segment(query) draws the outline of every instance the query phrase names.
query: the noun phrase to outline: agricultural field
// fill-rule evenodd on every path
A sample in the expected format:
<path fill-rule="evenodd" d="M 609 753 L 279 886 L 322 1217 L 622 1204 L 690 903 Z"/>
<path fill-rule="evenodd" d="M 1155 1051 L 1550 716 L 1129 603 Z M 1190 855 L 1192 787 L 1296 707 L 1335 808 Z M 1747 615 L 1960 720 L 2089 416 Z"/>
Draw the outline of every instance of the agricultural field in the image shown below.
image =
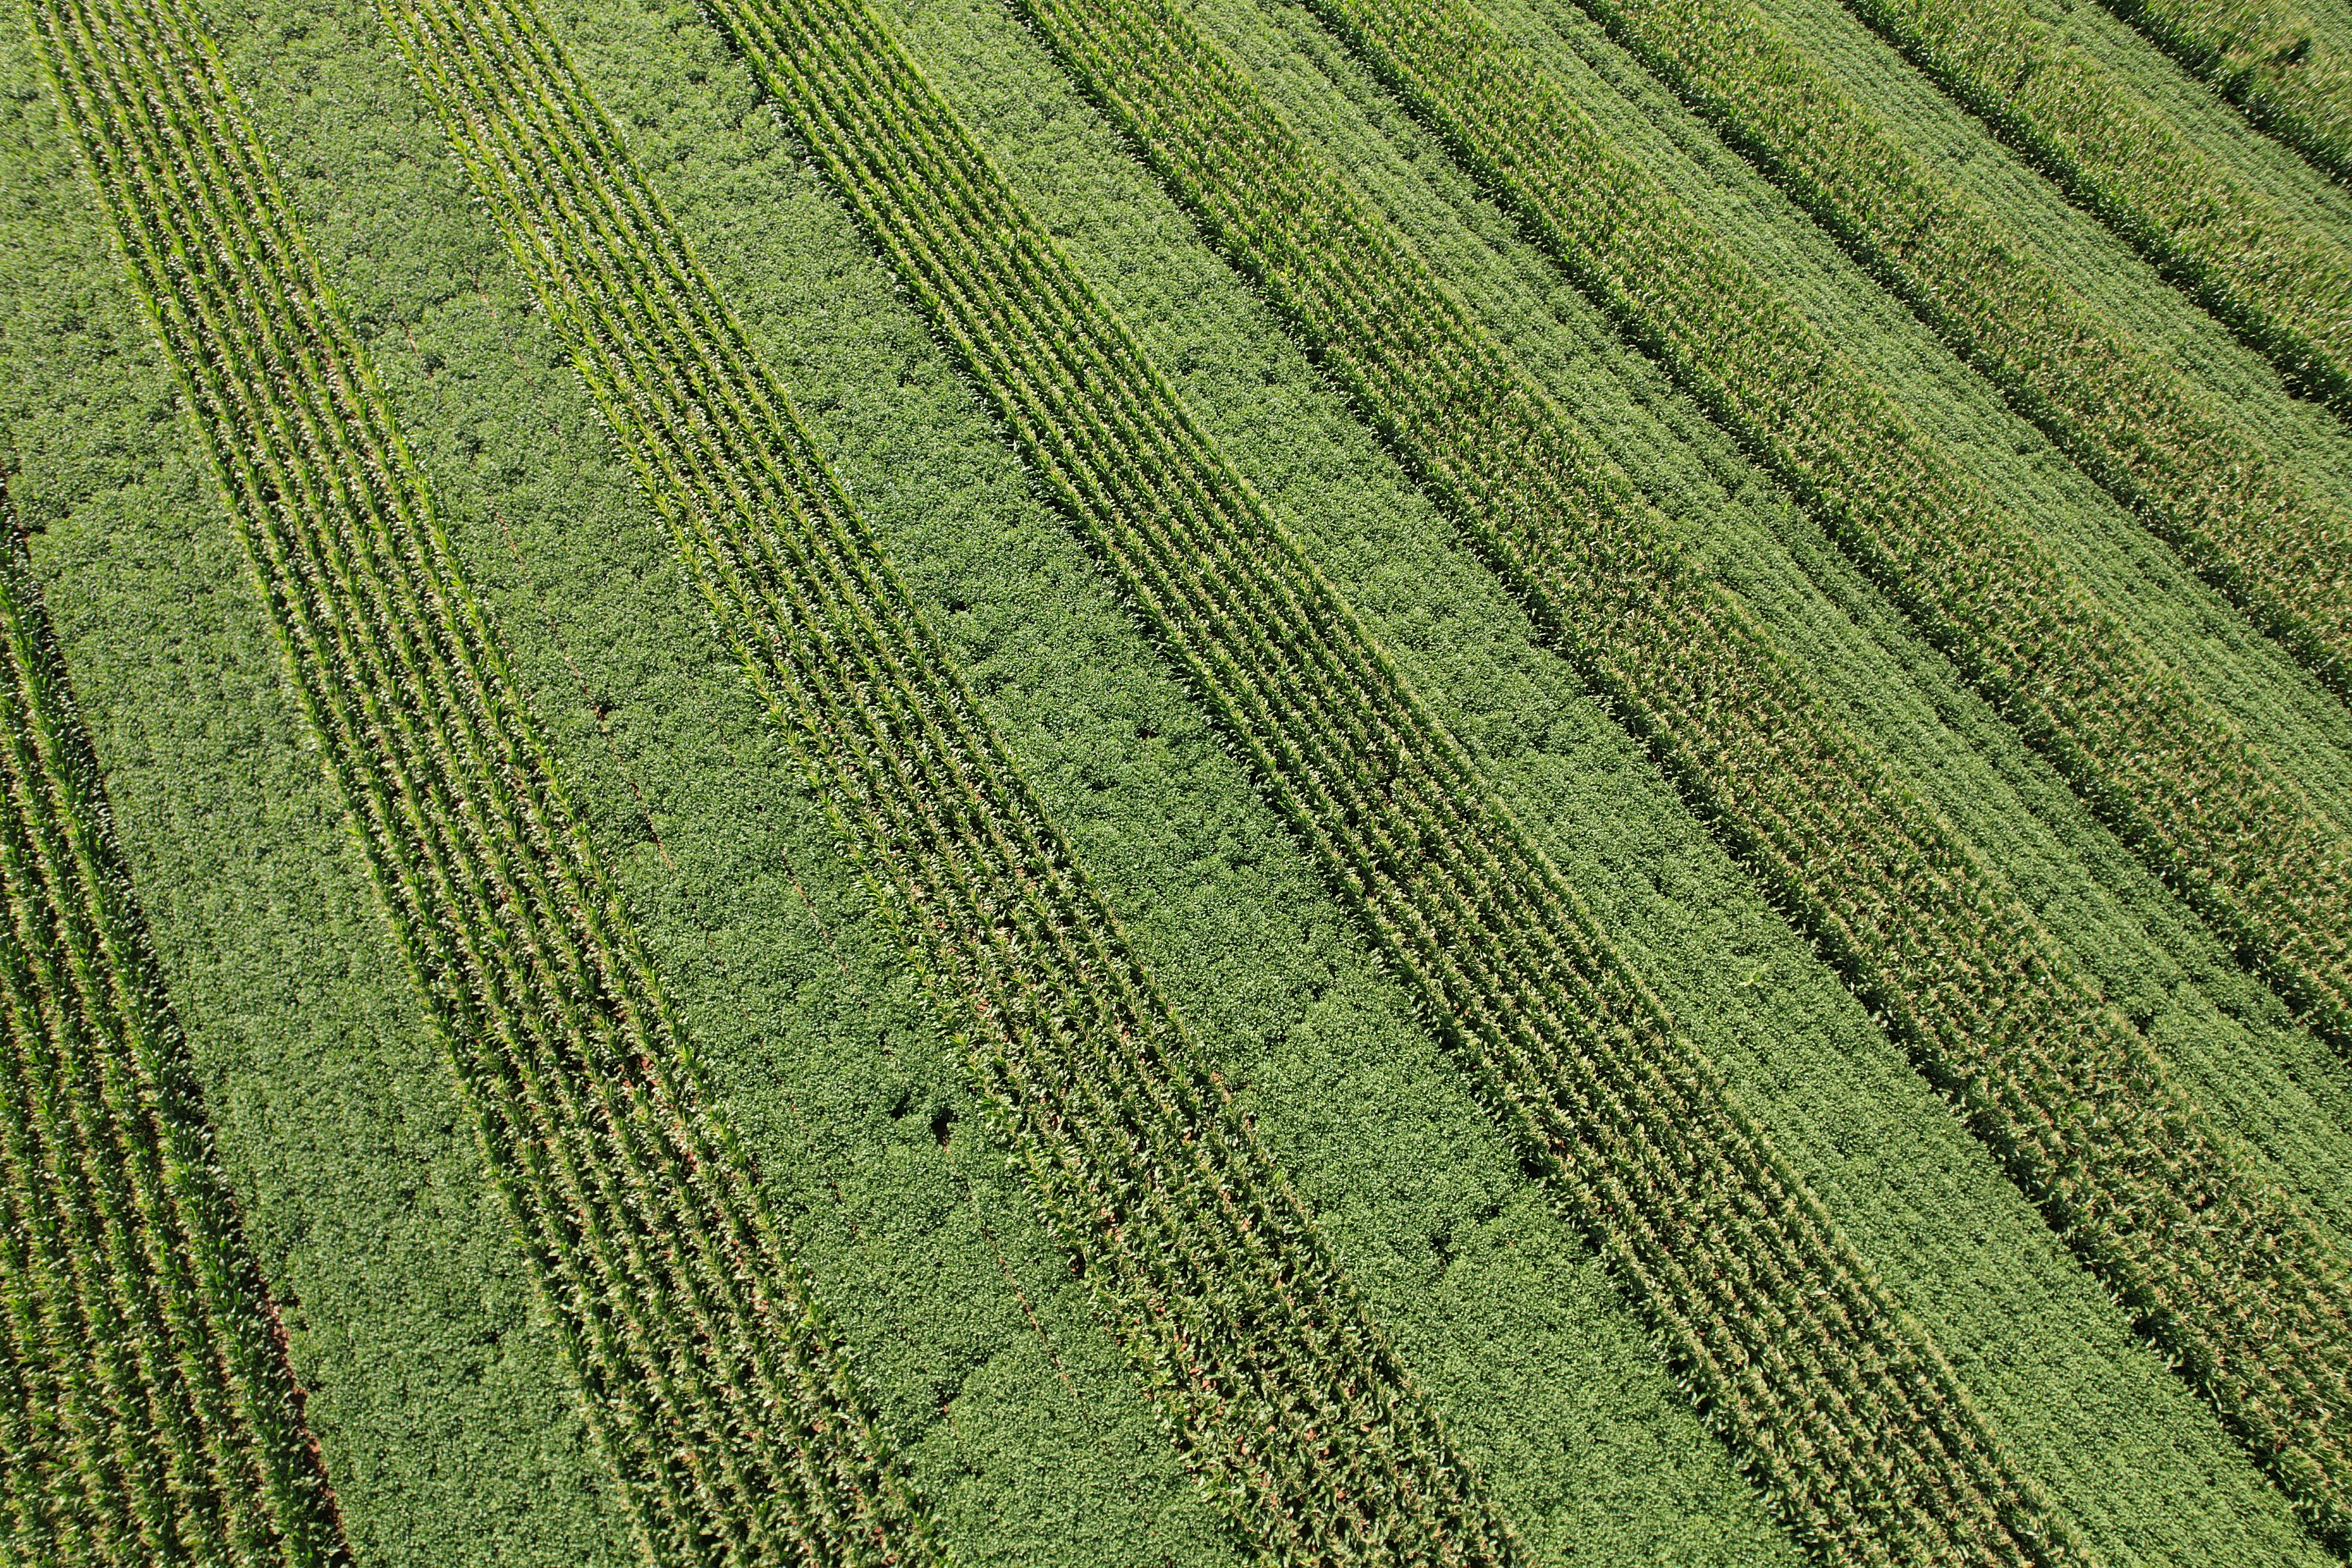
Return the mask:
<path fill-rule="evenodd" d="M 0 1564 L 1014 1565 L 2073 1564 L 2323 1568 L 2352 1549 L 2352 40 L 2342 0 L 0 0 Z"/>

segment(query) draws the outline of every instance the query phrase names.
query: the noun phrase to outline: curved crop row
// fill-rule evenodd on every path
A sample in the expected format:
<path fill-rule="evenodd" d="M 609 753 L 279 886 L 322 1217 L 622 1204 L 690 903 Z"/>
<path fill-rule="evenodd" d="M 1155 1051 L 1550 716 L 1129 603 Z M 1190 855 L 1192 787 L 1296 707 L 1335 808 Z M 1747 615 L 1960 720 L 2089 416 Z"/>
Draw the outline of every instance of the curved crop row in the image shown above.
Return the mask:
<path fill-rule="evenodd" d="M 2162 355 L 2138 344 L 2036 254 L 2028 240 L 1895 138 L 1867 106 L 1843 92 L 1797 41 L 1753 4 L 1703 5 L 1692 0 L 1584 0 L 1586 9 L 1797 202 L 2082 467 L 2340 696 L 2352 696 L 2352 517 L 2275 461 L 2257 435 Z"/>
<path fill-rule="evenodd" d="M 0 497 L 0 1560 L 27 1563 L 114 1562 L 332 1564 L 350 1561 L 327 1477 L 306 1424 L 278 1321 L 215 1154 L 187 1051 L 113 835 L 101 784 L 4 490 Z"/>
<path fill-rule="evenodd" d="M 713 11 L 996 412 L 1046 494 L 1070 516 L 1259 774 L 1263 786 L 1397 970 L 1486 1100 L 1606 1258 L 1695 1396 L 1801 1538 L 1830 1561 L 1880 1562 L 1943 1554 L 2021 1563 L 2060 1555 L 2063 1531 L 1968 1405 L 1937 1351 L 1860 1266 L 1801 1183 L 1733 1102 L 1713 1064 L 1672 1019 L 1262 503 L 1192 424 L 1171 389 L 1063 258 L 869 12 L 855 4 L 740 1 Z"/>
<path fill-rule="evenodd" d="M 2170 56 L 2242 110 L 2252 122 L 2295 150 L 2337 182 L 2352 182 L 2352 58 L 2319 33 L 2307 16 L 2264 0 L 2102 0 Z"/>
<path fill-rule="evenodd" d="M 849 845 L 887 890 L 882 904 L 927 963 L 984 1096 L 1024 1164 L 1048 1221 L 1086 1268 L 1100 1310 L 1206 1486 L 1272 1561 L 1475 1564 L 1516 1562 L 1517 1549 L 1340 1272 L 1311 1220 L 1137 960 L 820 457 L 783 390 L 767 372 L 621 142 L 526 1 L 387 0 L 383 9 L 447 132 L 725 630 L 830 801 Z"/>
<path fill-rule="evenodd" d="M 2346 1394 L 2352 1391 L 2352 1280 L 2287 1196 L 2262 1184 L 2242 1150 L 2214 1128 L 2002 879 L 1836 720 L 1797 668 L 1726 591 L 1687 567 L 1667 523 L 1507 350 L 1449 298 L 1421 258 L 1297 136 L 1223 54 L 1163 0 L 1019 0 L 1024 13 L 1230 258 L 1253 276 L 1342 384 L 1653 748 L 1690 796 L 1948 1092 L 2049 1218 L 2326 1528 L 2340 1531 L 2352 1494 Z"/>
<path fill-rule="evenodd" d="M 2352 418 L 2352 249 L 2189 142 L 2166 117 L 2032 15 L 2021 0 L 1845 0 L 1851 10 L 2059 186 L 2277 366 L 2292 384 Z"/>
<path fill-rule="evenodd" d="M 2002 516 L 1959 465 L 1691 208 L 1613 145 L 1561 84 L 1464 0 L 1309 0 L 1313 5 L 1508 204 L 1571 279 L 1813 509 L 1841 545 L 2141 858 L 2230 939 L 2319 1031 L 2352 1048 L 2352 835 L 2075 577 L 2028 529 Z"/>
<path fill-rule="evenodd" d="M 385 914 L 467 1094 L 485 1151 L 649 1560 L 663 1563 L 896 1563 L 935 1559 L 921 1516 L 739 1152 L 702 1104 L 688 1043 L 569 805 L 352 328 L 328 292 L 201 22 L 181 0 L 47 0 L 35 7 L 39 40 L 282 640 L 288 673 L 370 865 Z"/>

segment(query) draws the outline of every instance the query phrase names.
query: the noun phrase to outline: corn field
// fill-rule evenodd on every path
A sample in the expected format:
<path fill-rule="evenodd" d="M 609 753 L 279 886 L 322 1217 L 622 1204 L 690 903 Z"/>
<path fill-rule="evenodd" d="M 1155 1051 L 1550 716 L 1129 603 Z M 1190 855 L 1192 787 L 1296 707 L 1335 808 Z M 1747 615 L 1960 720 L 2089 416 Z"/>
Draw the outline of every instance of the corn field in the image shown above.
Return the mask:
<path fill-rule="evenodd" d="M 2352 500 L 2344 72 L 2352 19 L 2146 0 L 2050 19 L 2011 0 L 21 0 L 0 144 L 0 488 L 6 1109 L 0 1142 L 0 1563 L 1533 1564 L 1575 1560 L 1872 1564 L 2340 1563 L 2352 1531 Z"/>

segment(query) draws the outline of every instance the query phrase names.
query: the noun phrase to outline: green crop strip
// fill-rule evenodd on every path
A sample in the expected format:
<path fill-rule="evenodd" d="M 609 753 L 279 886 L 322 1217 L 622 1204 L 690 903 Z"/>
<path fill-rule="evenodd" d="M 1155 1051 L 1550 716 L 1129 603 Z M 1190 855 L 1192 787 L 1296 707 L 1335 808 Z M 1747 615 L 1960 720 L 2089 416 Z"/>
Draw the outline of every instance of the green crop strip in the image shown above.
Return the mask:
<path fill-rule="evenodd" d="M 2249 119 L 2339 182 L 2352 181 L 2352 58 L 2319 35 L 2306 16 L 2254 0 L 2103 0 L 2109 9 L 2138 27 L 2159 47 L 2246 112 Z"/>
<path fill-rule="evenodd" d="M 306 1425 L 277 1316 L 216 1158 L 181 1030 L 113 836 L 101 784 L 4 490 L 0 497 L 0 877 L 6 913 L 0 924 L 0 1555 L 24 1564 L 130 1562 L 327 1564 L 350 1561 L 326 1475 Z"/>
<path fill-rule="evenodd" d="M 2352 518 L 2274 461 L 2257 436 L 2160 354 L 2139 346 L 2033 253 L 2031 243 L 1902 144 L 1866 106 L 1843 92 L 1795 39 L 1752 5 L 1701 5 L 1687 0 L 1586 0 L 1585 8 L 1805 209 L 2081 466 L 2341 696 L 2352 695 Z"/>
<path fill-rule="evenodd" d="M 998 415 L 1045 493 L 1069 515 L 1214 714 L 1495 1110 L 1609 1261 L 1695 1396 L 1795 1531 L 1830 1560 L 1864 1562 L 1946 1550 L 2011 1562 L 2059 1556 L 2066 1532 L 1974 1414 L 1934 1347 L 1864 1271 L 1805 1189 L 1735 1105 L 1706 1055 L 1672 1020 L 1282 528 L 1192 423 L 1172 391 L 1024 209 L 870 13 L 856 5 L 740 4 L 715 14 Z"/>
<path fill-rule="evenodd" d="M 2014 894 L 1847 730 L 1735 600 L 1684 564 L 1662 519 L 1504 348 L 1450 300 L 1424 263 L 1171 6 L 1150 0 L 1021 0 L 1025 13 L 1228 255 L 1253 276 L 1520 593 L 1535 604 L 1595 684 L 1627 714 L 1687 792 L 1908 1044 L 2051 1219 L 2330 1531 L 2346 1518 L 2344 1393 L 2352 1363 L 2345 1271 L 2286 1195 L 2267 1188 Z M 2185 1232 L 2184 1204 L 2213 1228 Z"/>
<path fill-rule="evenodd" d="M 1460 0 L 1313 0 L 1317 9 L 1502 198 L 1578 286 L 1816 511 L 1837 542 L 2144 860 L 2212 923 L 2324 1034 L 2352 1048 L 2352 834 L 2321 812 L 2297 783 L 2141 640 L 2025 529 L 2011 524 L 1936 443 L 1686 205 L 1612 145 L 1556 79 Z"/>
<path fill-rule="evenodd" d="M 1266 1561 L 1474 1564 L 1517 1562 L 1518 1549 L 1380 1334 L 1307 1214 L 1161 995 L 947 660 L 801 423 L 598 107 L 526 1 L 517 5 L 383 6 L 428 96 L 722 626 L 821 787 L 884 909 L 926 963 L 985 1099 L 1025 1169 L 1047 1222 L 1087 1268 L 1100 1310 L 1204 1482 Z"/>
<path fill-rule="evenodd" d="M 2343 244 L 2189 143 L 2166 118 L 2012 0 L 1845 0 L 1854 14 L 2058 184 L 2070 200 L 2094 214 L 2279 368 L 2288 380 L 2352 418 L 2352 256 Z"/>
<path fill-rule="evenodd" d="M 201 22 L 185 5 L 61 2 L 35 6 L 36 29 L 60 96 L 123 246 L 283 643 L 290 685 L 313 729 L 424 1002 L 469 1099 L 483 1146 L 650 1561 L 710 1564 L 791 1560 L 882 1563 L 934 1558 L 920 1515 L 729 1134 L 703 1110 L 688 1044 L 566 800 L 350 324 L 329 294 Z"/>

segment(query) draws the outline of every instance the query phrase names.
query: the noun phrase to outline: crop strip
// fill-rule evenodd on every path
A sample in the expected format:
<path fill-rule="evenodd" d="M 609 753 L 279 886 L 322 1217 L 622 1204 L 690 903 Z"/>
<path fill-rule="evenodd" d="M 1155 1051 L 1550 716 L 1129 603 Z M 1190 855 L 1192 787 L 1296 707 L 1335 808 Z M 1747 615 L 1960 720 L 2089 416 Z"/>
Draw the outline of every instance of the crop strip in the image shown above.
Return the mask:
<path fill-rule="evenodd" d="M 2178 672 L 2159 659 L 2025 527 L 2010 521 L 1947 453 L 1684 202 L 1618 149 L 1540 62 L 1506 38 L 1466 0 L 1311 0 L 1315 7 L 1504 200 L 1578 286 L 1806 502 L 1842 546 L 2142 858 L 2210 921 L 2321 1032 L 2352 1049 L 2352 836 Z"/>
<path fill-rule="evenodd" d="M 2352 57 L 2326 37 L 2301 11 L 2249 0 L 2101 0 L 2113 12 L 2134 25 L 2164 52 L 2245 112 L 2252 122 L 2290 146 L 2338 183 L 2352 182 Z"/>
<path fill-rule="evenodd" d="M 2296 216 L 2283 201 L 2190 143 L 2166 115 L 2036 17 L 2021 0 L 1845 0 L 1856 16 L 2053 182 L 2073 203 L 2094 215 L 2279 369 L 2291 384 L 2352 419 L 2352 251 L 2322 226 Z M 2115 0 L 2125 15 L 2154 17 L 2168 6 Z M 2322 53 L 2332 80 L 2343 79 L 2333 53 Z"/>
<path fill-rule="evenodd" d="M 891 1563 L 933 1559 L 927 1531 L 858 1386 L 724 1128 L 703 1109 L 688 1043 L 571 808 L 352 331 L 328 292 L 200 20 L 184 4 L 62 0 L 33 8 L 44 52 L 280 634 L 291 680 L 373 873 L 384 911 L 467 1093 L 484 1147 L 649 1561 L 664 1563 Z"/>
<path fill-rule="evenodd" d="M 26 1563 L 130 1561 L 326 1564 L 349 1562 L 329 1481 L 308 1428 L 277 1316 L 215 1152 L 184 1040 L 113 834 L 102 785 L 4 490 L 0 497 L 0 1556 Z"/>
<path fill-rule="evenodd" d="M 1832 1561 L 1883 1561 L 1949 1550 L 2002 1562 L 2054 1556 L 2062 1529 L 1970 1409 L 1933 1346 L 1860 1267 L 1810 1195 L 1732 1101 L 1715 1068 L 1641 982 L 1289 538 L 1192 423 L 1111 313 L 1087 290 L 867 10 L 856 5 L 740 4 L 714 13 L 990 403 L 1048 496 L 1067 512 L 1259 774 L 1263 786 L 1366 926 L 1494 1110 L 1607 1258 L 1695 1395 L 1801 1535 Z"/>
<path fill-rule="evenodd" d="M 1024 1168 L 1046 1219 L 1085 1268 L 1101 1310 L 1197 1473 L 1268 1561 L 1473 1564 L 1517 1562 L 1518 1550 L 1381 1337 L 1300 1204 L 1131 952 L 1119 929 L 959 679 L 792 408 L 598 107 L 529 5 L 411 3 L 383 7 L 446 128 L 723 626 L 807 764 L 891 919 L 925 962 L 989 1106 Z"/>
<path fill-rule="evenodd" d="M 1789 33 L 1752 4 L 1701 5 L 1692 0 L 1583 0 L 1587 10 L 1798 203 L 2095 479 L 2338 694 L 2352 695 L 2352 519 L 2273 458 L 2261 438 L 2161 354 L 2141 346 L 2037 255 L 2030 241 L 1897 140 L 1868 107 L 1843 90 Z"/>
<path fill-rule="evenodd" d="M 1228 257 L 1251 276 L 1639 733 L 1699 809 L 1890 1025 L 2066 1238 L 2319 1520 L 2343 1519 L 2352 1281 L 2290 1199 L 2260 1180 L 2244 1151 L 2212 1125 L 2006 884 L 1840 722 L 1751 615 L 1685 563 L 1667 524 L 1503 345 L 1451 300 L 1409 243 L 1285 123 L 1225 56 L 1164 0 L 1020 0 L 1023 12 Z M 2210 1229 L 2181 1226 L 2184 1204 Z"/>

